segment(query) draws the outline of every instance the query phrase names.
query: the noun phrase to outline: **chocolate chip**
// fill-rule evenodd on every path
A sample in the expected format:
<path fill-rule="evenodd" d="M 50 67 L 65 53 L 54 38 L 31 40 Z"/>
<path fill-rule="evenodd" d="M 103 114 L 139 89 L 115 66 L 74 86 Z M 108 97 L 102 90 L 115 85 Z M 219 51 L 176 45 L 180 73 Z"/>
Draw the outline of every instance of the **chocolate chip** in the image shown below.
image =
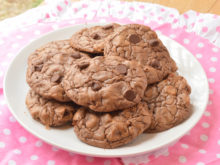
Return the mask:
<path fill-rule="evenodd" d="M 131 101 L 135 99 L 136 95 L 134 92 L 135 91 L 130 90 L 127 90 L 124 94 L 124 96 L 127 100 Z"/>
<path fill-rule="evenodd" d="M 156 39 L 153 39 L 149 41 L 150 46 L 154 46 L 153 47 L 158 45 L 159 43 L 160 42 Z"/>
<path fill-rule="evenodd" d="M 71 58 L 72 57 L 76 59 L 82 58 L 81 57 L 81 56 L 79 52 L 73 52 L 75 53 L 71 54 Z"/>
<path fill-rule="evenodd" d="M 130 42 L 135 44 L 139 42 L 141 41 L 139 40 L 141 40 L 139 36 L 135 34 L 131 34 L 133 35 L 130 35 L 129 40 Z"/>
<path fill-rule="evenodd" d="M 104 28 L 102 29 L 107 30 L 113 28 L 113 25 L 111 24 L 109 24 L 102 27 Z"/>
<path fill-rule="evenodd" d="M 42 70 L 43 64 L 35 66 L 34 65 L 34 70 L 37 71 L 41 72 L 40 71 Z"/>
<path fill-rule="evenodd" d="M 123 64 L 119 64 L 116 68 L 117 71 L 121 74 L 126 74 L 127 72 L 127 66 Z"/>
<path fill-rule="evenodd" d="M 68 116 L 70 114 L 68 110 L 67 112 L 66 109 L 63 115 L 63 117 Z"/>
<path fill-rule="evenodd" d="M 100 83 L 98 82 L 92 82 L 91 87 L 93 91 L 97 91 L 101 89 L 102 87 Z"/>
<path fill-rule="evenodd" d="M 60 74 L 56 72 L 55 72 L 51 78 L 52 83 L 53 82 L 55 82 L 59 83 L 61 78 Z"/>
<path fill-rule="evenodd" d="M 154 68 L 159 68 L 159 61 L 157 60 L 153 60 L 150 65 Z"/>
<path fill-rule="evenodd" d="M 89 66 L 89 62 L 83 62 L 79 64 L 78 63 L 78 67 L 82 70 L 85 69 Z"/>
<path fill-rule="evenodd" d="M 95 40 L 99 40 L 101 38 L 98 34 L 94 33 L 93 35 L 92 33 L 92 38 Z"/>

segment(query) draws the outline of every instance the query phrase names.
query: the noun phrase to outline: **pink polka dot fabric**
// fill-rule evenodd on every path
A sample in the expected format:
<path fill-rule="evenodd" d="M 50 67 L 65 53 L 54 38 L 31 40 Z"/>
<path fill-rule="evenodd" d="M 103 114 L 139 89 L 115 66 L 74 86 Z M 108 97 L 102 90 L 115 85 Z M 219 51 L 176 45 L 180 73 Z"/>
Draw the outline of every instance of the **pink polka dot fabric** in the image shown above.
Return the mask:
<path fill-rule="evenodd" d="M 219 19 L 219 16 L 209 14 L 205 15 L 191 11 L 179 16 L 176 10 L 157 5 L 142 3 L 133 3 L 114 1 L 110 3 L 109 1 L 85 1 L 74 3 L 66 0 L 64 1 L 59 0 L 54 3 L 52 7 L 49 5 L 41 12 L 37 9 L 32 9 L 40 12 L 39 15 L 31 19 L 32 10 L 16 18 L 10 19 L 0 23 L 1 32 L 0 33 L 0 131 L 0 165 L 37 165 L 41 164 L 50 165 L 73 165 L 77 164 L 88 165 L 119 165 L 123 164 L 130 165 L 138 164 L 143 165 L 159 165 L 163 164 L 176 165 L 184 164 L 191 165 L 219 165 L 220 163 L 220 100 L 220 48 L 217 46 L 219 42 L 220 25 L 220 21 L 215 21 Z M 163 149 L 150 154 L 139 155 L 135 157 L 119 158 L 101 158 L 85 156 L 68 152 L 45 143 L 28 132 L 19 124 L 9 111 L 3 96 L 3 78 L 10 61 L 15 57 L 18 51 L 31 41 L 48 32 L 64 27 L 70 26 L 81 23 L 89 23 L 92 22 L 103 22 L 134 23 L 144 24 L 149 26 L 153 29 L 177 41 L 192 53 L 202 65 L 208 77 L 210 90 L 209 103 L 203 116 L 194 128 L 177 142 L 168 148 Z M 6 29 L 5 23 L 16 26 L 20 18 L 23 22 L 25 17 L 27 22 L 23 26 L 19 24 L 17 29 Z M 208 24 L 213 21 L 215 24 Z M 209 18 L 209 23 L 206 18 Z"/>

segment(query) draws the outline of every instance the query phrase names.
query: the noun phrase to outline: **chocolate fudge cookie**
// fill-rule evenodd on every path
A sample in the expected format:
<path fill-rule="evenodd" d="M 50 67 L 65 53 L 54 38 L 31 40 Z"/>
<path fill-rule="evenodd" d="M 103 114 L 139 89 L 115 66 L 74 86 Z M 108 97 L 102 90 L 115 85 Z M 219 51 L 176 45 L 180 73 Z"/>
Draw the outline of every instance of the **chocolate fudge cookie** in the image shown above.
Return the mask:
<path fill-rule="evenodd" d="M 156 84 L 149 86 L 145 92 L 144 100 L 146 101 L 150 110 L 152 114 L 152 123 L 150 127 L 145 131 L 148 132 L 158 132 L 169 129 L 182 122 L 190 116 L 191 112 L 190 97 L 191 89 L 186 80 L 181 76 L 179 76 L 174 73 L 172 73 L 164 80 Z"/>
<path fill-rule="evenodd" d="M 28 61 L 28 66 L 27 70 L 26 79 L 30 87 L 37 93 L 46 98 L 51 99 L 51 98 L 59 101 L 64 102 L 70 101 L 70 100 L 65 93 L 63 87 L 61 86 L 61 82 L 63 77 L 65 73 L 73 63 L 79 59 L 86 58 L 90 58 L 87 54 L 74 50 L 70 45 L 68 40 L 63 40 L 61 41 L 57 41 L 51 42 L 38 49 L 32 54 L 29 56 Z"/>
<path fill-rule="evenodd" d="M 77 110 L 77 106 L 75 104 L 71 103 L 61 103 L 54 100 L 49 100 L 44 98 L 37 94 L 32 90 L 30 90 L 27 95 L 26 98 L 26 105 L 29 110 L 30 113 L 34 119 L 38 120 L 43 124 L 47 126 L 59 126 L 64 125 L 68 123 L 71 123 L 73 117 L 73 113 Z"/>
<path fill-rule="evenodd" d="M 141 102 L 138 104 L 130 108 L 119 111 L 109 113 L 105 112 L 105 113 L 96 112 L 83 108 L 78 109 L 73 118 L 74 131 L 79 139 L 87 144 L 103 148 L 115 148 L 128 143 L 134 139 L 150 126 L 151 122 L 151 116 L 148 110 L 148 106 L 145 102 Z"/>
<path fill-rule="evenodd" d="M 148 80 L 148 84 L 151 84 L 160 81 L 170 73 L 176 71 L 177 69 L 176 65 L 174 61 L 170 56 L 168 51 L 157 36 L 157 34 L 148 27 L 143 25 L 133 24 L 123 26 L 119 27 L 116 32 L 109 36 L 104 48 L 104 56 L 119 56 L 124 58 L 128 60 L 135 60 L 139 62 L 139 63 L 143 65 L 144 70 L 146 70 L 146 75 Z M 149 71 L 153 72 L 150 75 L 155 75 L 149 77 Z"/>
<path fill-rule="evenodd" d="M 147 86 L 147 80 L 144 72 L 137 62 L 133 61 L 129 61 L 124 59 L 120 57 L 115 56 L 103 57 L 102 56 L 89 59 L 83 59 L 73 66 L 65 76 L 62 82 L 62 84 L 68 97 L 72 99 L 76 103 L 83 106 L 88 107 L 95 111 L 104 112 L 108 112 L 116 110 L 123 109 L 133 106 L 138 103 L 143 97 L 144 91 Z"/>
<path fill-rule="evenodd" d="M 109 24 L 104 26 L 96 26 L 88 28 L 85 28 L 74 34 L 73 35 L 70 41 L 70 42 L 72 46 L 73 47 L 81 51 L 83 51 L 93 53 L 100 53 L 104 51 L 104 49 L 105 39 L 112 33 L 121 25 L 114 23 L 113 24 Z"/>

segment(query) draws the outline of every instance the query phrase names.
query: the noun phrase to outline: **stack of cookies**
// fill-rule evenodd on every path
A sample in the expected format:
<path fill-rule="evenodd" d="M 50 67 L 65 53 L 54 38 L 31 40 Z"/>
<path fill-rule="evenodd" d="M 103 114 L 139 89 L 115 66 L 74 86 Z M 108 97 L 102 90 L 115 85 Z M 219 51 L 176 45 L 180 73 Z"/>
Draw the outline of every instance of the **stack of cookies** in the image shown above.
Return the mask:
<path fill-rule="evenodd" d="M 169 129 L 182 122 L 189 117 L 191 113 L 190 104 L 190 94 L 191 90 L 185 79 L 176 73 L 177 67 L 174 61 L 170 56 L 168 51 L 155 32 L 148 27 L 143 25 L 133 24 L 126 25 L 112 24 L 102 26 L 97 26 L 83 29 L 77 32 L 68 40 L 54 41 L 49 43 L 34 51 L 28 58 L 28 66 L 26 78 L 28 83 L 31 88 L 26 98 L 26 104 L 33 118 L 39 121 L 46 126 L 61 126 L 69 123 L 73 125 L 75 133 L 79 139 L 87 144 L 103 148 L 115 148 L 127 144 L 143 133 L 159 132 Z"/>

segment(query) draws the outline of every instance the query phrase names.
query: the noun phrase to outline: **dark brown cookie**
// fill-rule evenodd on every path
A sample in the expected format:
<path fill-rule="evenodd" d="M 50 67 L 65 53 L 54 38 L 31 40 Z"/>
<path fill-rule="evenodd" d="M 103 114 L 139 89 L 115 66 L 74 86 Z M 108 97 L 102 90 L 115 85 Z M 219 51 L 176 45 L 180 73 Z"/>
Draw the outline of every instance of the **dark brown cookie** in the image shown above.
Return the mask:
<path fill-rule="evenodd" d="M 146 75 L 148 80 L 148 84 L 151 84 L 160 81 L 170 73 L 176 71 L 177 69 L 176 65 L 174 61 L 170 56 L 168 51 L 157 36 L 157 34 L 148 27 L 143 25 L 133 24 L 123 26 L 119 27 L 116 32 L 109 36 L 104 49 L 104 56 L 119 56 L 124 58 L 128 60 L 135 60 L 142 64 L 145 71 L 146 71 Z M 151 70 L 152 74 L 149 73 Z M 148 76 L 153 75 L 155 76 Z"/>
<path fill-rule="evenodd" d="M 108 112 L 116 110 L 123 109 L 133 106 L 140 102 L 143 97 L 144 91 L 147 86 L 147 82 L 145 74 L 139 64 L 134 61 L 129 61 L 117 56 L 110 56 L 108 57 L 97 57 L 88 60 L 84 59 L 80 61 L 75 65 L 72 66 L 72 67 L 63 79 L 62 84 L 68 97 L 72 99 L 76 103 L 83 106 L 88 107 L 95 111 L 104 112 Z"/>
<path fill-rule="evenodd" d="M 149 86 L 145 92 L 144 100 L 146 101 L 150 110 L 152 114 L 152 123 L 150 127 L 145 131 L 148 132 L 159 132 L 173 127 L 177 125 L 185 120 L 190 116 L 191 112 L 190 97 L 191 89 L 186 80 L 181 76 L 179 76 L 174 73 L 172 73 L 164 80 L 156 84 Z"/>
<path fill-rule="evenodd" d="M 106 113 L 95 112 L 84 108 L 80 108 L 75 114 L 73 118 L 74 131 L 80 140 L 90 145 L 103 148 L 115 148 L 126 144 L 130 142 L 134 139 L 150 126 L 151 122 L 151 116 L 148 110 L 148 106 L 145 102 L 141 102 L 138 104 L 130 108 L 119 111 L 109 113 L 105 112 Z"/>
<path fill-rule="evenodd" d="M 83 51 L 93 53 L 100 53 L 104 51 L 104 49 L 105 39 L 117 29 L 120 25 L 115 23 L 111 24 L 110 24 L 103 26 L 96 26 L 88 28 L 85 28 L 74 34 L 73 35 L 70 41 L 70 42 L 72 46 L 73 47 L 81 51 Z"/>
<path fill-rule="evenodd" d="M 76 111 L 78 107 L 75 104 L 71 103 L 61 103 L 54 100 L 49 100 L 44 98 L 37 94 L 32 90 L 30 90 L 27 95 L 26 100 L 26 105 L 29 110 L 29 111 L 33 118 L 39 121 L 43 124 L 47 126 L 59 126 L 64 125 L 69 123 L 70 124 L 72 120 L 74 112 Z"/>
<path fill-rule="evenodd" d="M 34 53 L 29 56 L 28 61 L 28 66 L 27 70 L 26 79 L 30 87 L 37 93 L 46 98 L 51 99 L 51 98 L 59 101 L 64 102 L 70 101 L 61 85 L 61 82 L 65 73 L 73 63 L 79 59 L 85 58 L 89 58 L 90 57 L 86 54 L 75 50 L 69 45 L 69 40 L 64 40 L 60 41 L 55 41 L 51 42 L 36 50 Z"/>

